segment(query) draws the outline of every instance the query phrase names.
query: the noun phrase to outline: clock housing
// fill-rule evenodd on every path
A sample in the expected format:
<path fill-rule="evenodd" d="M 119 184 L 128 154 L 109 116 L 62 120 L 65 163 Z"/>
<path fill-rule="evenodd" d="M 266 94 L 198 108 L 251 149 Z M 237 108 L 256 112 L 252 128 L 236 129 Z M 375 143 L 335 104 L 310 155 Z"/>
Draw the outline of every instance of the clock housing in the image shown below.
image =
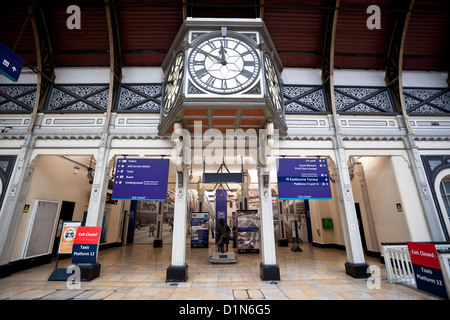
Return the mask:
<path fill-rule="evenodd" d="M 192 132 L 200 126 L 203 132 L 212 128 L 217 129 L 224 133 L 229 129 L 259 129 L 265 127 L 266 122 L 271 121 L 282 136 L 286 134 L 287 128 L 284 116 L 283 96 L 278 96 L 277 100 L 273 99 L 275 90 L 280 93 L 282 86 L 280 74 L 282 67 L 281 61 L 273 44 L 263 21 L 259 19 L 212 19 L 188 18 L 183 23 L 162 65 L 165 75 L 164 79 L 169 79 L 171 68 L 179 52 L 184 52 L 184 68 L 182 86 L 179 94 L 171 106 L 163 110 L 158 129 L 160 135 L 172 133 L 174 123 L 181 121 L 184 128 Z M 173 95 L 165 97 L 173 91 L 165 90 L 161 101 L 171 101 Z M 269 65 L 264 61 L 266 53 L 271 57 L 270 74 L 266 69 Z M 268 77 L 269 73 L 278 83 L 280 87 L 274 87 Z"/>

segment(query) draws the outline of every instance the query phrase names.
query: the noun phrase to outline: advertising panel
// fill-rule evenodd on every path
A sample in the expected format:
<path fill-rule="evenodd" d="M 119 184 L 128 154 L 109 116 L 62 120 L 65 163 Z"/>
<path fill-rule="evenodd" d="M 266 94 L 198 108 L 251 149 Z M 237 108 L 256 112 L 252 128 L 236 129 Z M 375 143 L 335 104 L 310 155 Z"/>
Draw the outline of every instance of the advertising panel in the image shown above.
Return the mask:
<path fill-rule="evenodd" d="M 167 190 L 169 167 L 169 159 L 118 159 L 116 166 L 113 189 L 112 200 L 148 200 L 165 201 L 167 197 Z"/>
<path fill-rule="evenodd" d="M 279 200 L 298 199 L 331 199 L 332 197 L 326 159 L 314 158 L 286 159 L 288 158 L 277 159 L 277 169 L 279 196 Z"/>
<path fill-rule="evenodd" d="M 237 247 L 239 253 L 248 253 L 259 252 L 260 245 L 259 224 L 259 218 L 257 210 L 240 210 L 236 212 L 237 216 Z"/>
<path fill-rule="evenodd" d="M 208 247 L 209 233 L 209 214 L 206 212 L 196 213 L 198 212 L 192 212 L 191 231 L 191 247 Z"/>
<path fill-rule="evenodd" d="M 58 251 L 59 254 L 71 254 L 72 252 L 72 248 L 74 240 L 76 235 L 77 229 L 81 224 L 81 222 L 64 222 Z"/>

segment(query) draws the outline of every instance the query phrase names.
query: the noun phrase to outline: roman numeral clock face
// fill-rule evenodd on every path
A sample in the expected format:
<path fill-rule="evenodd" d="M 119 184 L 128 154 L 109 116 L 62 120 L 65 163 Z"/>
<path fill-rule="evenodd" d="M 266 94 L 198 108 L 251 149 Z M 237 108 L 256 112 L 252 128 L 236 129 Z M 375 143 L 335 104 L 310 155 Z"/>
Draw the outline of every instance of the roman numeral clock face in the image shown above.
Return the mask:
<path fill-rule="evenodd" d="M 269 96 L 274 106 L 279 114 L 283 114 L 283 99 L 280 81 L 277 74 L 274 63 L 270 57 L 265 53 L 264 58 L 265 74 L 266 82 L 268 89 Z"/>
<path fill-rule="evenodd" d="M 163 116 L 167 116 L 167 115 L 175 103 L 179 94 L 183 78 L 184 71 L 183 67 L 184 61 L 184 56 L 182 53 L 178 53 L 176 57 L 172 62 L 165 81 L 164 93 L 163 95 L 162 110 Z"/>
<path fill-rule="evenodd" d="M 189 73 L 192 79 L 197 85 L 206 90 L 213 93 L 224 94 L 233 94 L 244 90 L 254 83 L 258 76 L 260 68 L 260 64 L 258 55 L 253 46 L 245 41 L 233 36 L 212 36 L 195 46 L 190 53 L 188 61 L 189 65 Z"/>

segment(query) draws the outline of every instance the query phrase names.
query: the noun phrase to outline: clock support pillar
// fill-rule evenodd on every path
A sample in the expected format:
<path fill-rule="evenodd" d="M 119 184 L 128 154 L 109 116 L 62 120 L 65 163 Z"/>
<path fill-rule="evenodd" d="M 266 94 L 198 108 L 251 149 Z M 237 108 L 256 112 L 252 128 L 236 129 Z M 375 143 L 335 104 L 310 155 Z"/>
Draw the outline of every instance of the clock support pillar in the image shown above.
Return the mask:
<path fill-rule="evenodd" d="M 188 266 L 185 259 L 186 247 L 187 214 L 187 206 L 188 172 L 188 166 L 183 160 L 182 162 L 176 166 L 176 185 L 174 210 L 173 233 L 172 253 L 171 264 L 167 269 L 166 278 L 166 282 L 186 282 L 188 275 Z M 183 157 L 183 140 L 178 138 L 175 142 L 177 149 L 177 155 L 181 160 Z M 176 134 L 181 131 L 181 124 L 176 122 L 174 133 L 176 138 L 180 136 Z"/>
<path fill-rule="evenodd" d="M 186 244 L 187 212 L 187 200 L 188 170 L 187 165 L 183 165 L 184 170 L 181 172 L 177 170 L 176 177 L 176 187 L 174 211 L 172 254 L 171 265 L 167 268 L 166 281 L 169 282 L 183 282 L 187 280 L 188 274 L 188 266 L 185 259 Z"/>
<path fill-rule="evenodd" d="M 261 130 L 259 139 L 260 145 L 258 176 L 259 197 L 260 207 L 261 235 L 261 240 L 262 260 L 260 266 L 260 275 L 263 280 L 280 280 L 280 274 L 279 267 L 276 261 L 274 230 L 272 203 L 272 193 L 270 179 L 270 172 L 272 161 L 272 157 L 270 153 L 270 147 L 273 140 L 271 137 L 273 133 L 273 123 L 269 122 L 266 126 L 266 130 Z M 262 135 L 267 134 L 267 136 Z"/>

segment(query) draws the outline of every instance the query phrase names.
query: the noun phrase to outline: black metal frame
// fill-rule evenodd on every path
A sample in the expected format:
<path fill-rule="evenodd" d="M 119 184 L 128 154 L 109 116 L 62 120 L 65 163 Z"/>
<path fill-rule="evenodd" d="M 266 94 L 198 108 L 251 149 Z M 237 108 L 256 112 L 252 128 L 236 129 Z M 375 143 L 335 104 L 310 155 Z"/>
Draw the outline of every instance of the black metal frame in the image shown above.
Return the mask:
<path fill-rule="evenodd" d="M 18 100 L 18 99 L 22 97 L 36 92 L 37 85 L 33 84 L 14 84 L 14 86 L 30 87 L 34 87 L 29 90 L 14 97 L 12 97 L 8 95 L 2 91 L 2 87 L 9 87 L 12 85 L 0 85 L 0 96 L 4 97 L 7 100 L 3 101 L 0 101 L 0 113 L 3 114 L 25 114 L 32 113 L 34 108 L 34 103 L 32 107 L 28 106 L 22 102 Z M 11 111 L 1 110 L 1 106 L 4 104 L 9 103 L 7 102 L 12 102 L 18 106 L 23 108 L 23 110 L 19 110 Z"/>
<path fill-rule="evenodd" d="M 127 113 L 155 113 L 159 114 L 161 107 L 161 101 L 156 98 L 161 97 L 162 100 L 163 87 L 161 83 L 130 83 L 126 84 L 122 83 L 118 86 L 117 98 L 114 104 L 114 112 L 122 113 L 126 112 Z M 125 88 L 130 91 L 145 98 L 137 103 L 134 104 L 124 109 L 118 109 L 122 92 L 122 88 Z M 132 86 L 152 86 L 150 85 L 157 86 L 161 86 L 161 93 L 154 96 L 149 96 L 142 92 L 132 88 Z M 133 110 L 133 109 L 150 101 L 159 105 L 159 109 L 154 111 L 137 110 Z"/>
<path fill-rule="evenodd" d="M 285 114 L 312 114 L 310 113 L 319 114 L 329 114 L 331 113 L 328 102 L 327 96 L 324 85 L 287 85 L 284 87 L 307 87 L 311 88 L 310 90 L 294 97 L 289 96 L 283 93 L 283 98 L 288 99 L 284 101 L 284 110 Z M 326 111 L 320 110 L 303 102 L 298 100 L 309 95 L 321 89 L 323 96 L 323 100 Z M 285 107 L 294 102 L 302 106 L 311 110 L 311 112 L 305 111 L 287 111 Z"/>
<path fill-rule="evenodd" d="M 357 101 L 351 103 L 343 108 L 344 109 L 337 110 L 337 114 L 343 114 L 366 115 L 396 115 L 400 113 L 394 111 L 390 112 L 368 102 L 366 101 L 384 92 L 387 92 L 389 99 L 391 110 L 396 110 L 394 101 L 389 87 L 362 86 L 334 86 L 335 92 Z M 340 88 L 353 88 L 374 89 L 378 89 L 378 90 L 362 98 L 358 98 L 351 95 L 347 93 L 341 91 Z M 379 111 L 380 112 L 351 112 L 345 111 L 359 104 L 363 104 Z"/>
<path fill-rule="evenodd" d="M 405 102 L 405 108 L 408 115 L 433 115 L 446 116 L 450 115 L 450 98 L 448 102 L 449 106 L 449 110 L 432 103 L 431 101 L 437 98 L 450 92 L 450 87 L 444 88 L 429 87 L 425 88 L 419 87 L 404 87 L 403 95 L 421 102 L 408 109 Z M 424 90 L 440 90 L 440 92 L 429 97 L 425 99 L 425 100 L 406 92 L 404 92 L 409 89 Z M 445 113 L 415 113 L 414 111 L 418 109 L 424 105 L 429 105 L 434 108 L 442 111 Z"/>
<path fill-rule="evenodd" d="M 41 111 L 45 113 L 97 113 L 102 112 L 102 113 L 107 111 L 107 107 L 102 107 L 95 103 L 86 99 L 106 91 L 110 89 L 109 84 L 105 83 L 91 84 L 93 83 L 87 84 L 81 83 L 83 84 L 52 84 L 49 91 L 44 107 Z M 57 108 L 50 108 L 53 91 L 55 88 L 60 91 L 64 92 L 66 94 L 75 98 L 75 100 L 69 102 L 62 105 Z M 105 87 L 101 89 L 84 96 L 80 96 L 64 88 L 64 86 L 98 86 Z M 73 110 L 65 110 L 63 109 L 79 102 L 83 102 L 88 105 L 96 109 L 97 110 L 85 110 L 81 111 Z"/>

